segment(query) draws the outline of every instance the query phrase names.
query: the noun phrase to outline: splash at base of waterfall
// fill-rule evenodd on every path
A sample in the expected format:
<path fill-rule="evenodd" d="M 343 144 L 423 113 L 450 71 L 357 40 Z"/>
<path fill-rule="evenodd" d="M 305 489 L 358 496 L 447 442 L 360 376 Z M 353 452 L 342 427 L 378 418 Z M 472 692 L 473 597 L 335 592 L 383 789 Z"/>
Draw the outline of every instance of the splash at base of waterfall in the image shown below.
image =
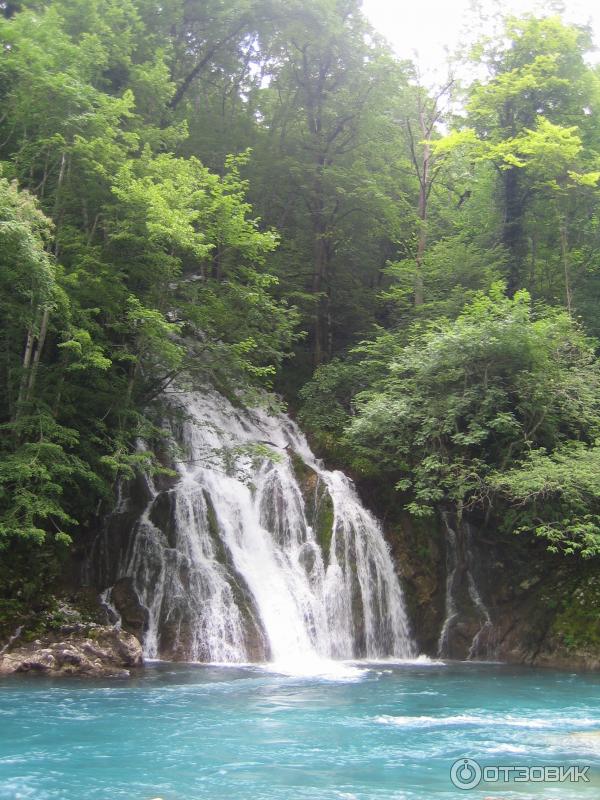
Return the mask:
<path fill-rule="evenodd" d="M 139 512 L 132 516 L 134 503 L 123 497 L 110 518 L 101 544 L 100 562 L 106 564 L 106 583 L 129 581 L 143 617 L 143 644 L 146 657 L 221 663 L 270 662 L 275 671 L 298 674 L 352 673 L 358 667 L 332 663 L 331 659 L 412 659 L 416 654 L 409 630 L 401 587 L 379 524 L 362 505 L 350 480 L 340 472 L 325 470 L 312 453 L 303 435 L 286 415 L 237 408 L 214 390 L 199 394 L 171 393 L 170 402 L 182 412 L 171 434 L 182 453 L 175 480 L 165 489 L 146 479 Z M 129 527 L 126 545 L 120 544 L 117 563 L 110 563 L 110 530 L 123 529 L 120 519 Z M 104 593 L 105 602 L 118 606 L 116 589 Z M 126 625 L 128 609 L 117 608 Z"/>

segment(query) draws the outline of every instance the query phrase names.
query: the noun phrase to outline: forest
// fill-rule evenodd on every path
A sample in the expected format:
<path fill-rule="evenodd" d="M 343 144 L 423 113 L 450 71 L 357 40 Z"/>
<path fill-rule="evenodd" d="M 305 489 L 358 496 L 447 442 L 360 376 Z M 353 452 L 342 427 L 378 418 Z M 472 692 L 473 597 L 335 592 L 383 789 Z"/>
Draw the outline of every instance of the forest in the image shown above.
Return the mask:
<path fill-rule="evenodd" d="M 400 60 L 367 20 L 356 0 L 26 0 L 0 3 L 0 597 L 2 614 L 11 614 L 52 590 L 82 537 L 113 506 L 116 484 L 141 472 L 166 472 L 160 458 L 165 389 L 216 387 L 228 397 L 251 398 L 265 389 L 283 398 L 327 463 L 394 491 L 395 502 L 414 518 L 427 520 L 442 508 L 494 522 L 506 534 L 537 538 L 551 552 L 581 563 L 600 556 L 600 213 L 600 68 L 591 60 L 592 32 L 551 15 L 504 18 L 501 30 L 465 51 L 439 86 L 426 85 L 412 62 Z"/>

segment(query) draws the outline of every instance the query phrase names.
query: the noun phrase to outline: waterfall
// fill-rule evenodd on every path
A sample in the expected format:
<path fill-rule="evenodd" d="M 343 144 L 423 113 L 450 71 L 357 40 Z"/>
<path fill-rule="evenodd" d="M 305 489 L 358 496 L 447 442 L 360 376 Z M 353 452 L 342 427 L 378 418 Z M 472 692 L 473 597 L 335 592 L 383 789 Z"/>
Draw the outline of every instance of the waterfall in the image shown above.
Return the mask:
<path fill-rule="evenodd" d="M 438 655 L 443 656 L 449 652 L 450 636 L 452 628 L 457 620 L 459 615 L 455 600 L 457 575 L 459 559 L 458 555 L 457 536 L 449 521 L 447 512 L 443 512 L 442 517 L 446 531 L 446 579 L 445 602 L 445 616 L 438 642 Z"/>
<path fill-rule="evenodd" d="M 111 560 L 105 553 L 118 552 L 108 572 L 114 584 L 127 578 L 144 613 L 143 646 L 147 657 L 233 663 L 255 661 L 301 664 L 315 659 L 410 658 L 416 654 L 409 630 L 402 591 L 379 523 L 361 503 L 351 481 L 339 471 L 326 471 L 311 451 L 304 436 L 288 416 L 263 409 L 239 409 L 213 389 L 201 393 L 170 393 L 169 403 L 179 411 L 179 421 L 171 423 L 172 437 L 181 454 L 175 466 L 177 475 L 165 488 L 147 478 L 138 493 L 143 499 L 138 513 L 132 513 L 132 503 L 121 497 L 104 534 L 100 564 Z M 117 591 L 108 590 L 103 598 L 115 607 Z M 122 537 L 116 546 L 109 544 L 110 530 Z"/>
<path fill-rule="evenodd" d="M 479 616 L 480 626 L 471 643 L 468 658 L 473 659 L 479 657 L 493 657 L 495 643 L 494 638 L 495 630 L 491 615 L 481 595 L 478 584 L 475 578 L 475 560 L 473 548 L 472 526 L 466 521 L 465 526 L 467 549 L 468 568 L 467 572 L 469 595 L 474 606 Z"/>
<path fill-rule="evenodd" d="M 493 656 L 494 637 L 494 625 L 489 611 L 483 599 L 476 579 L 474 547 L 472 528 L 468 521 L 460 520 L 453 528 L 448 512 L 443 512 L 442 517 L 446 531 L 446 573 L 445 616 L 438 642 L 438 656 L 461 657 L 465 655 L 468 659 Z M 463 642 L 459 641 L 456 632 L 460 626 Z"/>

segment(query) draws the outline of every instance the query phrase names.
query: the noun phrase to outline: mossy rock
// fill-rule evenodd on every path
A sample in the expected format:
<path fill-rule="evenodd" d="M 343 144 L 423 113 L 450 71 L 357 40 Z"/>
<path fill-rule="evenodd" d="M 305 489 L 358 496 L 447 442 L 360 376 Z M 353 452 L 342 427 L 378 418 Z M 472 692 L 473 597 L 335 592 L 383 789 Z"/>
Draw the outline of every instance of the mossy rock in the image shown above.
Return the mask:
<path fill-rule="evenodd" d="M 305 463 L 298 453 L 290 449 L 289 453 L 292 467 L 295 476 L 302 491 L 305 501 L 308 501 L 308 496 L 315 491 L 319 478 L 317 472 Z"/>
<path fill-rule="evenodd" d="M 316 539 L 322 551 L 323 559 L 327 565 L 328 561 L 334 525 L 334 508 L 332 499 L 326 487 L 315 470 L 304 462 L 298 453 L 291 451 L 290 458 L 295 477 L 301 489 L 305 504 L 307 520 L 313 528 Z"/>
<path fill-rule="evenodd" d="M 324 484 L 321 491 L 318 494 L 315 505 L 316 505 L 314 519 L 314 530 L 316 538 L 322 550 L 324 561 L 328 563 L 329 554 L 333 535 L 334 519 L 334 508 L 332 499 Z"/>
<path fill-rule="evenodd" d="M 571 590 L 563 602 L 563 606 L 555 618 L 553 625 L 553 633 L 558 636 L 569 650 L 578 650 L 582 648 L 590 648 L 600 650 L 600 576 L 590 576 Z"/>
<path fill-rule="evenodd" d="M 215 508 L 208 492 L 203 491 L 207 512 L 208 529 L 216 552 L 216 559 L 221 564 L 227 564 L 229 560 L 220 532 L 220 527 Z"/>

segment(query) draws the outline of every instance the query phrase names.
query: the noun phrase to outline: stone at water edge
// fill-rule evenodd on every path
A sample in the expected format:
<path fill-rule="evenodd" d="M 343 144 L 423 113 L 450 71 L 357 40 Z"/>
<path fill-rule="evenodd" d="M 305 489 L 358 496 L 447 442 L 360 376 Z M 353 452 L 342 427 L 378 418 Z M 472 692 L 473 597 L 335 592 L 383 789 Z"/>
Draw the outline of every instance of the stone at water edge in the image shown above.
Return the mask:
<path fill-rule="evenodd" d="M 125 677 L 130 675 L 129 669 L 143 666 L 143 656 L 140 642 L 131 634 L 104 626 L 78 624 L 64 627 L 56 633 L 43 636 L 33 642 L 14 647 L 0 657 L 0 675 L 28 672 L 34 674 L 43 674 L 56 676 Z"/>

